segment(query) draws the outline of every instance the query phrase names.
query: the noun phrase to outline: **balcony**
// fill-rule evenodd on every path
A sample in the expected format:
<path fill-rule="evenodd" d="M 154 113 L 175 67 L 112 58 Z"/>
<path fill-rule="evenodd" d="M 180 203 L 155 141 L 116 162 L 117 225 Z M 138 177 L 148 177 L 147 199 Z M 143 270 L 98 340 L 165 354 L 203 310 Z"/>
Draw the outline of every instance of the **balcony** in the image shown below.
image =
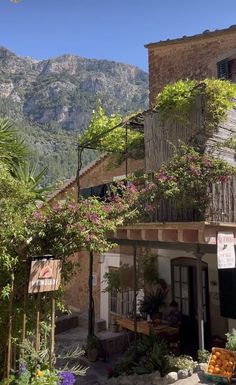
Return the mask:
<path fill-rule="evenodd" d="M 215 223 L 223 222 L 224 223 L 232 223 L 236 222 L 236 177 L 235 176 L 227 178 L 229 180 L 216 184 L 210 185 L 207 194 L 210 194 L 210 200 L 208 208 L 205 212 L 201 212 L 197 209 L 189 208 L 184 208 L 184 202 L 182 203 L 172 200 L 162 200 L 157 203 L 157 207 L 155 211 L 148 221 L 151 222 L 192 222 L 203 221 Z"/>

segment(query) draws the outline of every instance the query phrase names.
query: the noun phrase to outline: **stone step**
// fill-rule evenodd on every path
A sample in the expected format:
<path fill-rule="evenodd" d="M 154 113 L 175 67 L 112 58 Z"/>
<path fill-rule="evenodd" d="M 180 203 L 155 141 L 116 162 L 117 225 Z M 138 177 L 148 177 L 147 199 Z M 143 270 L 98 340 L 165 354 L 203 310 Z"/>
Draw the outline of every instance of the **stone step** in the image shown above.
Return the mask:
<path fill-rule="evenodd" d="M 78 315 L 71 313 L 73 314 L 59 316 L 56 321 L 56 328 L 55 332 L 56 334 L 64 332 L 70 329 L 78 327 L 79 323 Z"/>
<path fill-rule="evenodd" d="M 106 330 L 106 321 L 102 319 L 96 319 L 95 321 L 94 330 L 95 328 L 95 333 Z M 78 326 L 86 328 L 88 327 L 88 316 L 85 314 L 79 314 L 78 317 L 78 322 L 79 322 Z"/>

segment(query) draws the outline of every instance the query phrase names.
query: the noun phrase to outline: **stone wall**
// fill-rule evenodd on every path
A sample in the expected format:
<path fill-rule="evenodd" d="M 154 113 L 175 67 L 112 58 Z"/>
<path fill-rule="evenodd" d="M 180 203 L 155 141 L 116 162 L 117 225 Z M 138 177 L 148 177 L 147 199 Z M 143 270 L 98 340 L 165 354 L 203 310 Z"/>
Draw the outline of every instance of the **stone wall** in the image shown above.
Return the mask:
<path fill-rule="evenodd" d="M 65 290 L 65 301 L 67 306 L 73 311 L 78 311 L 84 314 L 88 314 L 88 288 L 89 266 L 89 253 L 85 252 L 80 252 L 71 257 L 72 262 L 78 262 L 80 266 L 76 275 L 72 277 L 70 281 Z M 101 282 L 100 273 L 100 256 L 95 254 L 94 257 L 93 269 L 93 273 L 95 277 L 95 283 L 93 287 L 94 305 L 96 319 L 100 318 L 100 280 Z"/>
<path fill-rule="evenodd" d="M 181 79 L 195 79 L 200 80 L 209 77 L 217 77 L 217 68 L 216 63 L 221 60 L 235 54 L 236 48 L 236 26 L 225 30 L 209 33 L 205 33 L 188 38 L 184 37 L 180 39 L 170 40 L 154 44 L 147 45 L 148 49 L 149 67 L 150 107 L 154 103 L 157 93 L 161 91 L 164 86 Z"/>

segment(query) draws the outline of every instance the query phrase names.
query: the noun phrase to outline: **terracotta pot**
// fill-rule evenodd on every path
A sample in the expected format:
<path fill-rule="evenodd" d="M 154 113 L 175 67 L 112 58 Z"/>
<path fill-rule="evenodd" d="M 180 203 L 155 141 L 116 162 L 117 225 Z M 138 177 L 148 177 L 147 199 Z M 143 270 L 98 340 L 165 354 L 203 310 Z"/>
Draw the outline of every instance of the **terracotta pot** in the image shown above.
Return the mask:
<path fill-rule="evenodd" d="M 88 360 L 92 362 L 93 362 L 97 361 L 98 355 L 98 349 L 96 348 L 92 348 L 94 349 L 88 349 Z"/>

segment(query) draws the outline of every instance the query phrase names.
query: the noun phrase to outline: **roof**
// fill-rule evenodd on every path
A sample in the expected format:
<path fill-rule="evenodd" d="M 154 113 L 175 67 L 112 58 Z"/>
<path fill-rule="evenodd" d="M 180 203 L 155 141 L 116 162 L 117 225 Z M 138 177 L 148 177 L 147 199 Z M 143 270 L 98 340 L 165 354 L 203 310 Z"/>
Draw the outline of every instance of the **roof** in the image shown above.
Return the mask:
<path fill-rule="evenodd" d="M 180 43 L 181 42 L 187 42 L 192 40 L 201 39 L 212 37 L 219 36 L 223 34 L 227 34 L 231 33 L 236 32 L 236 25 L 233 25 L 228 28 L 213 31 L 207 30 L 199 34 L 194 35 L 190 36 L 182 36 L 181 38 L 169 39 L 162 41 L 157 42 L 149 43 L 145 45 L 144 44 L 145 48 L 150 48 L 154 46 L 162 46 Z"/>
<path fill-rule="evenodd" d="M 80 177 L 84 176 L 85 175 L 100 164 L 102 161 L 109 157 L 109 153 L 105 153 L 101 155 L 101 156 L 84 167 L 82 169 L 80 172 Z M 63 186 L 56 190 L 51 194 L 49 196 L 47 200 L 47 202 L 49 202 L 59 194 L 64 192 L 67 188 L 71 187 L 75 182 L 76 184 L 76 177 L 73 177 L 65 182 L 63 185 Z"/>

